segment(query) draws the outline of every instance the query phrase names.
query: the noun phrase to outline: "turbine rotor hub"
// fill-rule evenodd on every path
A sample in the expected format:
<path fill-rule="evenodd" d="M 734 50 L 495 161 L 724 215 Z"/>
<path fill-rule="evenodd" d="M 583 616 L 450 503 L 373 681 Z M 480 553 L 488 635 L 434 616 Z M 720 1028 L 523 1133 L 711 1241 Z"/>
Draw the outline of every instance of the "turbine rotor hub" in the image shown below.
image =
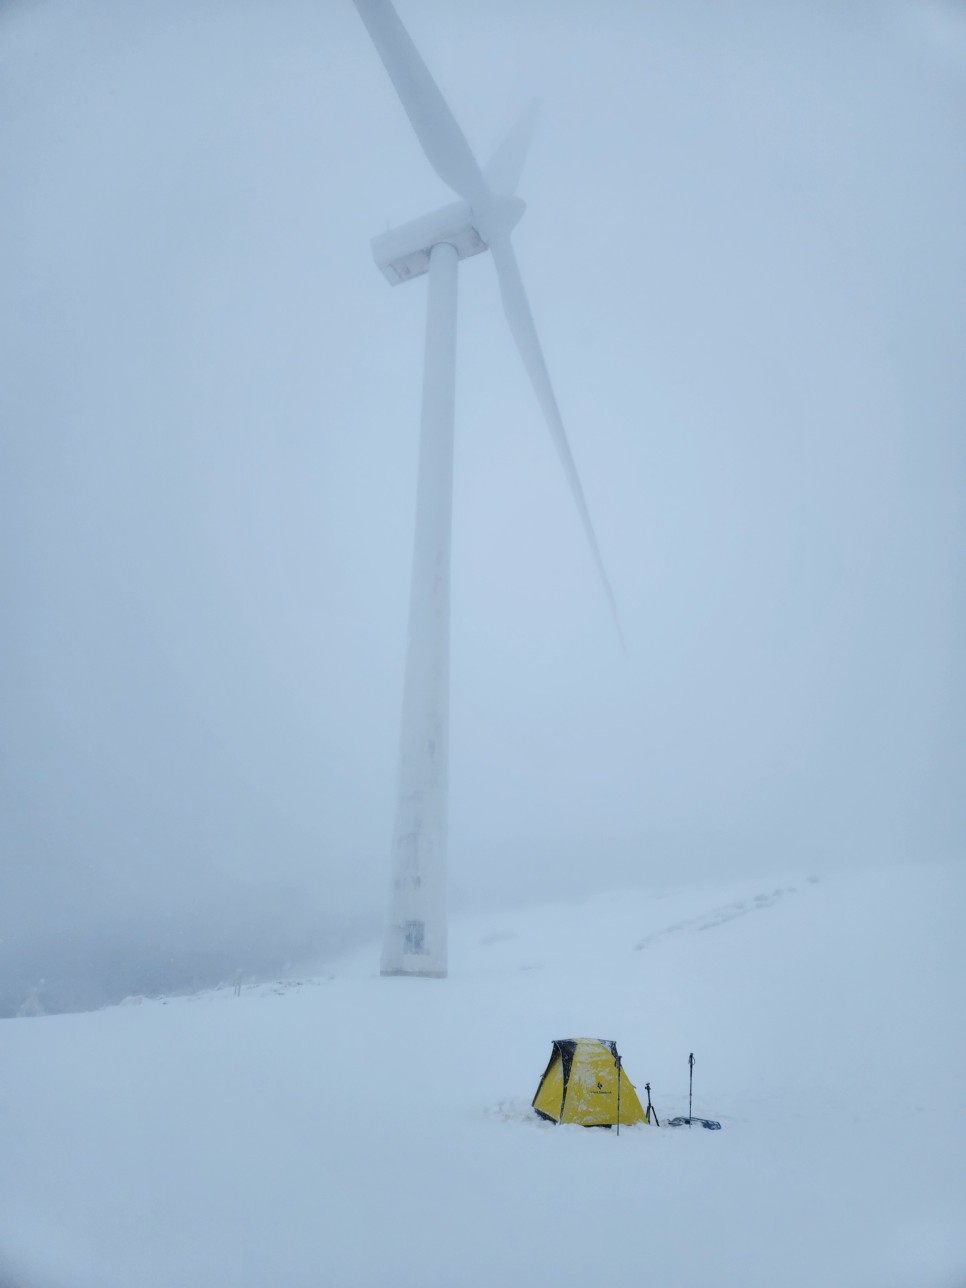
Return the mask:
<path fill-rule="evenodd" d="M 526 207 L 525 201 L 516 196 L 494 196 L 485 204 L 473 210 L 477 224 L 487 245 L 500 236 L 508 235 L 521 219 Z"/>

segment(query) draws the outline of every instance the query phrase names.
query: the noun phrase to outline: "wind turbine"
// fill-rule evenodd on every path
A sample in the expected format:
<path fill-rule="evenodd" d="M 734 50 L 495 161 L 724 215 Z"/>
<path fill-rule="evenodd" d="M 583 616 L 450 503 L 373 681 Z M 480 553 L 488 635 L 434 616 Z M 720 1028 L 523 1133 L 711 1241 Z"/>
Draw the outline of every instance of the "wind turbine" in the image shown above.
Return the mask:
<path fill-rule="evenodd" d="M 382 975 L 446 976 L 447 971 L 446 870 L 449 659 L 449 606 L 457 274 L 458 261 L 489 250 L 496 269 L 505 315 L 555 444 L 618 629 L 617 610 L 531 314 L 510 237 L 525 208 L 515 192 L 530 132 L 526 119 L 505 140 L 484 172 L 479 166 L 455 118 L 389 0 L 353 0 L 431 165 L 460 200 L 371 240 L 375 262 L 393 286 L 428 274 L 428 295 L 416 516 L 399 763 L 398 794 L 393 840 L 391 900 L 381 959 Z"/>

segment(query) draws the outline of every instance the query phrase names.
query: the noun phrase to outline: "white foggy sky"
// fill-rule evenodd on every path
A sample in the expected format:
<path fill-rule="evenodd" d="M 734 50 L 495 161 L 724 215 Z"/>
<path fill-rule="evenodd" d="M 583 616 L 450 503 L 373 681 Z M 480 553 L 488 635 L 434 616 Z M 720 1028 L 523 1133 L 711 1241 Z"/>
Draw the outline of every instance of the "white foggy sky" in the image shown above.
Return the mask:
<path fill-rule="evenodd" d="M 450 889 L 461 904 L 708 873 L 962 853 L 963 512 L 966 16 L 945 4 L 440 4 L 401 0 L 398 9 L 481 160 L 534 97 L 543 109 L 520 190 L 529 206 L 514 243 L 625 627 L 630 657 L 623 659 L 562 474 L 504 323 L 486 256 L 461 266 L 453 578 Z M 192 897 L 223 874 L 300 884 L 334 910 L 381 912 L 392 814 L 419 413 L 424 284 L 391 290 L 371 263 L 369 237 L 452 198 L 428 166 L 352 4 L 47 3 L 0 10 L 0 238 L 3 260 L 0 504 L 3 514 L 2 843 L 13 900 L 41 926 Z"/>

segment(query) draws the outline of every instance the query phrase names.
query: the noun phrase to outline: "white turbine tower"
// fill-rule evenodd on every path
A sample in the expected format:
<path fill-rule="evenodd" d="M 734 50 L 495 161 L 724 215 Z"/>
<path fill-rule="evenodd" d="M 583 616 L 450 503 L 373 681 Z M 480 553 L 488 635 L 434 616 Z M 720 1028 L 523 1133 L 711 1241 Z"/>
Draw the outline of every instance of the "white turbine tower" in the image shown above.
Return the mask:
<path fill-rule="evenodd" d="M 461 130 L 389 0 L 354 0 L 431 166 L 461 200 L 372 240 L 375 262 L 393 286 L 428 273 L 428 297 L 417 501 L 390 907 L 380 968 L 383 975 L 446 976 L 447 966 L 445 870 L 447 821 L 449 590 L 455 363 L 457 261 L 489 249 L 494 261 L 506 317 L 558 451 L 618 629 L 617 610 L 525 294 L 510 236 L 525 207 L 515 193 L 530 130 L 526 119 L 507 139 L 484 172 L 478 165 Z"/>

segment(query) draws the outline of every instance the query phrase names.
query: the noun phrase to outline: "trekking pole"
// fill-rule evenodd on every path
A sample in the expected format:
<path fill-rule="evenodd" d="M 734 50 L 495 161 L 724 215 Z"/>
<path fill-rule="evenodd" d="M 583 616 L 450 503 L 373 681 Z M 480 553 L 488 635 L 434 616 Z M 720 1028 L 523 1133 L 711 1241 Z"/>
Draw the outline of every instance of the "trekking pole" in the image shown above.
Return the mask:
<path fill-rule="evenodd" d="M 692 1098 L 693 1076 L 693 1068 L 695 1062 L 693 1053 L 689 1053 L 689 1107 L 688 1124 L 690 1129 L 692 1116 Z"/>
<path fill-rule="evenodd" d="M 619 1138 L 620 1118 L 620 1104 L 621 1082 L 621 1059 L 618 1053 L 615 1057 L 615 1061 L 617 1069 L 617 1112 L 616 1133 Z"/>

